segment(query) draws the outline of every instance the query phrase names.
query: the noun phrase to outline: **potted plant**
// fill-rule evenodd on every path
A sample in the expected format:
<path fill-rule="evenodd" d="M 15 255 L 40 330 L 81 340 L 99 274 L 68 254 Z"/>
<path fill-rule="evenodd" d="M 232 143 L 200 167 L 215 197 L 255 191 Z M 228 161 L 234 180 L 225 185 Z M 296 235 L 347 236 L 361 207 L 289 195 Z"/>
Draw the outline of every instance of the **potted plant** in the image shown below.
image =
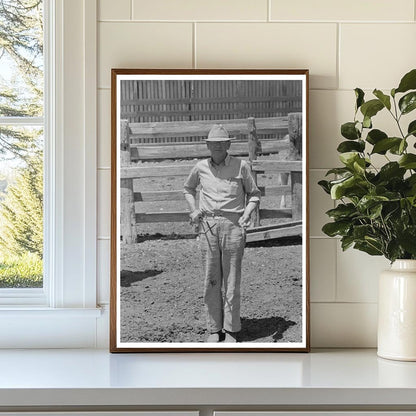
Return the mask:
<path fill-rule="evenodd" d="M 322 229 L 325 234 L 331 237 L 340 237 L 342 249 L 354 248 L 370 254 L 383 256 L 391 261 L 391 269 L 381 274 L 379 284 L 378 355 L 386 358 L 416 361 L 416 154 L 415 150 L 416 120 L 409 120 L 409 114 L 416 109 L 416 68 L 403 76 L 398 86 L 386 94 L 380 90 L 374 89 L 372 98 L 367 101 L 363 89 L 356 88 L 355 114 L 353 120 L 341 125 L 341 134 L 345 140 L 340 143 L 337 149 L 342 166 L 328 170 L 327 175 L 335 175 L 334 180 L 322 180 L 318 183 L 337 203 L 337 207 L 326 212 L 332 221 L 324 225 Z M 381 111 L 388 112 L 395 122 L 395 132 L 385 132 L 373 126 L 373 117 Z M 385 160 L 382 164 L 376 163 L 375 159 L 380 157 Z"/>

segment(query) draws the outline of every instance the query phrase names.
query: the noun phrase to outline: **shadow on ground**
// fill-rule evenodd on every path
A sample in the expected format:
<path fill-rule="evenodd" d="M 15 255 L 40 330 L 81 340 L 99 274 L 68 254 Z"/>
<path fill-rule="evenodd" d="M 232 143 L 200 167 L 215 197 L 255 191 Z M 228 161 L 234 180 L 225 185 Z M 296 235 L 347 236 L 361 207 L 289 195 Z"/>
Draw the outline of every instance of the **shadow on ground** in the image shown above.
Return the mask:
<path fill-rule="evenodd" d="M 268 240 L 251 242 L 246 243 L 246 247 L 270 247 L 287 246 L 302 245 L 302 236 L 292 236 L 290 237 L 282 237 Z M 160 233 L 152 234 L 145 234 L 137 235 L 136 239 L 136 243 L 140 243 L 148 241 L 158 240 L 163 241 L 196 239 L 196 234 L 177 234 L 173 233 L 165 235 Z"/>
<path fill-rule="evenodd" d="M 136 243 L 141 243 L 146 241 L 161 240 L 165 241 L 176 240 L 190 239 L 194 239 L 196 238 L 196 234 L 176 234 L 178 233 L 163 234 L 159 233 L 151 234 L 145 233 L 147 234 L 138 234 L 136 238 Z"/>
<path fill-rule="evenodd" d="M 120 274 L 120 283 L 122 287 L 130 287 L 133 283 L 142 281 L 143 280 L 147 278 L 155 276 L 162 273 L 164 271 L 160 270 L 152 270 L 138 271 L 134 271 L 122 270 Z"/>
<path fill-rule="evenodd" d="M 280 317 L 270 317 L 268 318 L 263 318 L 257 319 L 241 318 L 242 329 L 239 335 L 239 342 L 248 342 L 272 336 L 273 342 L 277 342 L 282 339 L 285 331 L 297 323 Z"/>
<path fill-rule="evenodd" d="M 302 245 L 302 237 L 300 236 L 293 236 L 289 237 L 284 237 L 273 239 L 260 241 L 250 242 L 246 243 L 246 247 L 272 247 L 287 246 Z"/>

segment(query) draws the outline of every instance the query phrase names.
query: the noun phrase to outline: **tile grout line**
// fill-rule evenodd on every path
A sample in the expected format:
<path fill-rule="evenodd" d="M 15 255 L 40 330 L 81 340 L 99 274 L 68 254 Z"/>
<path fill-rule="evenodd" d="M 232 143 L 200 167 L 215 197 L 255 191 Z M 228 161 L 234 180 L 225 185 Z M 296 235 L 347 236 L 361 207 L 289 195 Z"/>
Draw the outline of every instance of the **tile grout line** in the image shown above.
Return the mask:
<path fill-rule="evenodd" d="M 336 89 L 339 90 L 340 85 L 340 81 L 341 55 L 341 24 L 337 23 L 336 41 L 337 43 L 336 66 L 337 80 Z"/>
<path fill-rule="evenodd" d="M 377 305 L 378 303 L 377 301 L 371 302 L 373 301 L 342 301 L 338 302 L 324 301 L 311 301 L 311 304 L 316 304 L 333 305 L 337 306 L 342 305 Z"/>
<path fill-rule="evenodd" d="M 379 25 L 388 24 L 395 25 L 393 24 L 404 25 L 402 24 L 414 25 L 414 20 L 396 20 L 398 21 L 380 20 L 376 21 L 372 20 L 344 20 L 346 21 L 338 20 L 280 20 L 256 19 L 249 20 L 245 19 L 233 19 L 235 20 L 227 19 L 222 20 L 220 19 L 212 19 L 208 20 L 196 19 L 195 20 L 189 19 L 179 20 L 181 19 L 135 19 L 98 19 L 97 23 L 194 23 L 212 23 L 210 24 L 221 23 L 228 24 L 235 23 L 244 23 L 251 24 L 266 23 L 289 24 L 304 24 L 308 25 L 323 24 L 344 24 L 367 25 Z M 132 5 L 130 14 L 132 14 L 134 10 Z"/>
<path fill-rule="evenodd" d="M 309 240 L 327 240 L 331 241 L 335 239 L 340 240 L 340 237 L 330 237 L 324 234 L 320 235 L 309 236 Z"/>
<path fill-rule="evenodd" d="M 193 22 L 192 27 L 192 68 L 196 69 L 197 67 L 196 44 L 197 42 L 196 35 L 197 37 L 197 23 L 195 22 Z"/>
<path fill-rule="evenodd" d="M 130 20 L 133 21 L 133 0 L 130 0 Z"/>
<path fill-rule="evenodd" d="M 267 21 L 268 23 L 271 22 L 271 0 L 267 0 Z"/>
<path fill-rule="evenodd" d="M 334 286 L 334 292 L 333 296 L 335 304 L 336 303 L 338 303 L 338 258 L 337 254 L 338 252 L 337 248 L 340 243 L 340 241 L 338 240 L 336 240 L 334 246 L 334 250 L 335 268 L 335 274 L 334 279 L 335 277 Z"/>

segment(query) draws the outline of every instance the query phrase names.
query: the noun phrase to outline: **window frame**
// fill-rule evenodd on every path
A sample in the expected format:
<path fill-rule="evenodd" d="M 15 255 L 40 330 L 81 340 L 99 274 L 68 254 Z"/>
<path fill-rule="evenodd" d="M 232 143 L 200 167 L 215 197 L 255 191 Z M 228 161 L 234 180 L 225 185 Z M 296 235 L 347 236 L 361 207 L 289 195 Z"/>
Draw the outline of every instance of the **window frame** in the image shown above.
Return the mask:
<path fill-rule="evenodd" d="M 50 17 L 52 13 L 53 4 L 53 0 L 43 0 L 43 23 L 44 31 L 43 35 L 44 45 L 44 83 L 43 106 L 43 116 L 29 117 L 14 117 L 4 116 L 0 117 L 0 124 L 15 127 L 26 127 L 31 126 L 43 128 L 44 136 L 44 156 L 43 160 L 44 172 L 43 186 L 44 196 L 44 200 L 43 221 L 44 225 L 43 234 L 43 240 L 46 245 L 44 250 L 46 254 L 54 244 L 49 240 L 48 229 L 49 215 L 46 214 L 51 211 L 48 207 L 52 199 L 47 192 L 48 180 L 54 176 L 50 174 L 48 167 L 51 160 L 49 153 L 50 146 L 47 139 L 50 134 L 49 121 L 53 120 L 53 114 L 48 113 L 54 108 L 49 104 L 54 93 L 51 89 L 52 84 L 49 79 L 53 74 L 50 63 L 53 62 L 52 49 L 50 46 L 50 38 L 52 38 L 53 30 L 50 26 L 53 21 Z M 49 260 L 51 257 L 48 253 L 47 260 L 43 260 L 43 288 L 10 288 L 0 289 L 0 306 L 6 305 L 43 306 L 48 305 L 49 301 L 48 290 L 49 286 L 50 268 Z"/>
<path fill-rule="evenodd" d="M 97 328 L 104 326 L 96 320 L 102 315 L 96 304 L 96 274 L 97 204 L 96 200 L 97 174 L 96 149 L 97 145 L 96 108 L 97 93 L 96 56 L 97 0 L 44 0 L 45 20 L 45 117 L 45 137 L 53 137 L 54 141 L 45 139 L 45 154 L 44 171 L 45 182 L 44 215 L 46 220 L 44 224 L 45 246 L 44 271 L 44 289 L 5 289 L 0 295 L 0 332 L 7 335 L 0 340 L 0 347 L 48 348 L 59 347 L 95 347 L 97 343 Z"/>

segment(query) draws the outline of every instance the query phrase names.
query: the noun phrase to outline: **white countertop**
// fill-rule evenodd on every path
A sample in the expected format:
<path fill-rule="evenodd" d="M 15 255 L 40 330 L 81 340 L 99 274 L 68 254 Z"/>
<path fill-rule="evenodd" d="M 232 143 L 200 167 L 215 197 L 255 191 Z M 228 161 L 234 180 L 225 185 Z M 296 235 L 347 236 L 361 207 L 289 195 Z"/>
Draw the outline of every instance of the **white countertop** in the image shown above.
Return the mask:
<path fill-rule="evenodd" d="M 416 363 L 397 362 L 378 358 L 375 350 L 335 350 L 316 350 L 310 353 L 221 353 L 111 354 L 103 350 L 0 350 L 0 407 L 31 406 L 88 406 L 92 405 L 111 406 L 157 406 L 256 405 L 286 406 L 311 404 L 328 405 L 416 405 Z"/>

